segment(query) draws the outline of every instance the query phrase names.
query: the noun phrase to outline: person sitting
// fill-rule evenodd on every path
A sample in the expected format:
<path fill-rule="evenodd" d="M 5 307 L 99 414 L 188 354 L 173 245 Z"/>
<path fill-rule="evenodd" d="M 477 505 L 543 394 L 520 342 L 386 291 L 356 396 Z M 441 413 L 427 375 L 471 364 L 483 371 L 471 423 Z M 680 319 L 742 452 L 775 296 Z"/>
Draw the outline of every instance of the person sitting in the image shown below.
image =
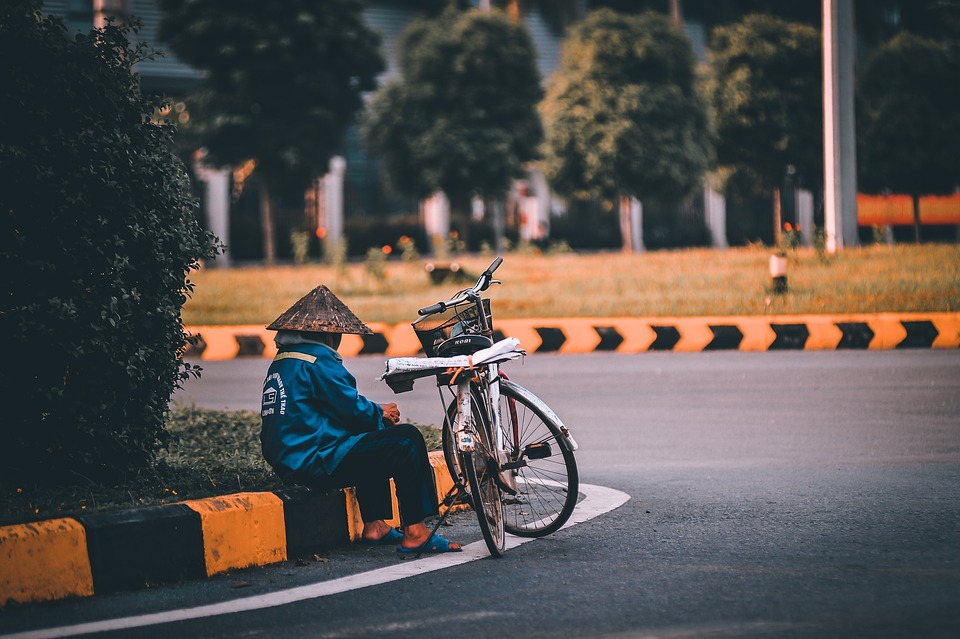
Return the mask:
<path fill-rule="evenodd" d="M 337 350 L 343 334 L 369 334 L 373 332 L 326 287 L 321 285 L 311 291 L 266 328 L 278 331 L 275 339 L 278 351 L 265 376 L 261 406 L 261 441 L 263 456 L 283 481 L 320 489 L 354 487 L 363 522 L 362 541 L 375 545 L 396 544 L 400 553 L 436 553 L 461 551 L 461 545 L 431 533 L 424 520 L 439 513 L 434 475 L 422 433 L 413 425 L 400 423 L 400 411 L 395 403 L 376 404 L 359 393 L 355 379 L 347 370 Z M 402 533 L 386 523 L 393 513 L 389 479 L 395 483 Z"/>

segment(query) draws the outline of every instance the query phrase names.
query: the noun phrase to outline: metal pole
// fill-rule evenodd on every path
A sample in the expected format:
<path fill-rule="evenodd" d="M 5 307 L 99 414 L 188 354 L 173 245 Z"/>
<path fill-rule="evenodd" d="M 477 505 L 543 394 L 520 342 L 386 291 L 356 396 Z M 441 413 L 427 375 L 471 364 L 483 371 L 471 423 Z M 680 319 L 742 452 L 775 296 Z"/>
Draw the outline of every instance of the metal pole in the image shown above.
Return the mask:
<path fill-rule="evenodd" d="M 209 230 L 225 244 L 229 244 L 230 179 L 230 173 L 226 168 L 206 169 L 202 177 L 206 187 L 204 198 Z M 230 254 L 227 250 L 211 264 L 217 267 L 229 268 L 231 264 Z"/>
<path fill-rule="evenodd" d="M 826 237 L 826 248 L 831 254 L 847 246 L 858 245 L 856 161 L 854 104 L 854 69 L 855 47 L 853 16 L 853 0 L 823 0 L 823 39 L 825 188 L 824 193 Z"/>

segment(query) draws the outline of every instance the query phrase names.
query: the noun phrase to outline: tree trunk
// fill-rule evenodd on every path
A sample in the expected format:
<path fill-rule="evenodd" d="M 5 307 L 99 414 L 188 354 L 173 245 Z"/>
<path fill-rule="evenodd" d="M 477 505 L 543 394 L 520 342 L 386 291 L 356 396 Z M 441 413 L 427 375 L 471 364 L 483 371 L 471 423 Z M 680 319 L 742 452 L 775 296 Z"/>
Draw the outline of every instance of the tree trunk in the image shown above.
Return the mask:
<path fill-rule="evenodd" d="M 274 224 L 272 210 L 272 204 L 269 189 L 266 184 L 260 184 L 260 206 L 264 261 L 267 266 L 273 266 L 275 262 L 274 229 Z"/>
<path fill-rule="evenodd" d="M 774 233 L 773 242 L 774 246 L 779 247 L 782 239 L 782 220 L 781 197 L 780 189 L 773 189 L 772 195 L 773 203 Z"/>
<path fill-rule="evenodd" d="M 915 241 L 918 245 L 921 241 L 921 231 L 920 208 L 920 195 L 912 195 L 913 209 L 914 233 Z"/>
<path fill-rule="evenodd" d="M 448 195 L 450 203 L 450 212 L 451 234 L 456 233 L 456 238 L 450 238 L 461 243 L 465 250 L 469 250 L 469 231 L 472 207 L 469 196 L 452 197 Z"/>
<path fill-rule="evenodd" d="M 622 241 L 622 251 L 629 254 L 634 252 L 632 237 L 630 210 L 630 198 L 626 195 L 620 195 L 619 200 L 619 216 Z"/>

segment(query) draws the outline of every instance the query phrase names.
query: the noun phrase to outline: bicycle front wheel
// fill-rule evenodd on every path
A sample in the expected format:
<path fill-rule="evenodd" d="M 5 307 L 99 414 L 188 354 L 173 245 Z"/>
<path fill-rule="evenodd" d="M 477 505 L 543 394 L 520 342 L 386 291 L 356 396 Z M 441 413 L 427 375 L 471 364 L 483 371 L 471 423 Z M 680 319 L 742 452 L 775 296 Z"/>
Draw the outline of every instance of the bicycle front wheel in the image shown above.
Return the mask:
<path fill-rule="evenodd" d="M 462 468 L 470 488 L 472 502 L 477 515 L 482 536 L 492 556 L 501 557 L 505 550 L 505 533 L 502 494 L 496 480 L 497 465 L 489 455 L 489 451 L 483 443 L 477 441 L 477 450 L 472 453 L 461 453 L 460 458 Z"/>
<path fill-rule="evenodd" d="M 505 549 L 505 535 L 503 501 L 503 493 L 498 482 L 499 465 L 488 414 L 482 402 L 484 394 L 476 384 L 471 384 L 472 406 L 475 439 L 473 452 L 460 451 L 455 443 L 452 427 L 457 421 L 458 402 L 455 398 L 449 405 L 442 434 L 442 444 L 445 461 L 453 479 L 461 488 L 465 487 L 469 491 L 471 504 L 477 515 L 482 536 L 492 556 L 501 557 Z"/>
<path fill-rule="evenodd" d="M 574 453 L 565 437 L 563 424 L 542 401 L 525 388 L 507 380 L 502 380 L 500 391 L 501 428 L 511 461 L 506 465 L 517 480 L 517 495 L 504 495 L 505 530 L 514 535 L 528 537 L 541 537 L 559 530 L 567 521 L 573 512 L 579 497 L 579 476 Z"/>

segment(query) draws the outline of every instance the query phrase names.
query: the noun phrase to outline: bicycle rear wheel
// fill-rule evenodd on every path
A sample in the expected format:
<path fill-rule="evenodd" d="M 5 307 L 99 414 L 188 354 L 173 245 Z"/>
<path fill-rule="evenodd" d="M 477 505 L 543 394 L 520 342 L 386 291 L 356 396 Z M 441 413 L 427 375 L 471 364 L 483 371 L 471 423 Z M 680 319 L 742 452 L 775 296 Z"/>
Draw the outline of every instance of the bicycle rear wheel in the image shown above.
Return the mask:
<path fill-rule="evenodd" d="M 579 474 L 574 454 L 565 437 L 563 424 L 542 401 L 526 389 L 504 378 L 500 383 L 500 413 L 504 444 L 509 456 L 504 472 L 511 473 L 516 482 L 517 494 L 503 493 L 503 519 L 506 532 L 522 537 L 541 537 L 555 532 L 565 524 L 575 509 L 579 496 Z M 452 475 L 467 483 L 448 429 L 444 429 L 442 442 L 446 463 Z M 474 399 L 475 419 L 479 419 L 477 407 L 486 405 L 478 391 Z M 448 406 L 448 419 L 455 419 L 456 401 Z"/>

